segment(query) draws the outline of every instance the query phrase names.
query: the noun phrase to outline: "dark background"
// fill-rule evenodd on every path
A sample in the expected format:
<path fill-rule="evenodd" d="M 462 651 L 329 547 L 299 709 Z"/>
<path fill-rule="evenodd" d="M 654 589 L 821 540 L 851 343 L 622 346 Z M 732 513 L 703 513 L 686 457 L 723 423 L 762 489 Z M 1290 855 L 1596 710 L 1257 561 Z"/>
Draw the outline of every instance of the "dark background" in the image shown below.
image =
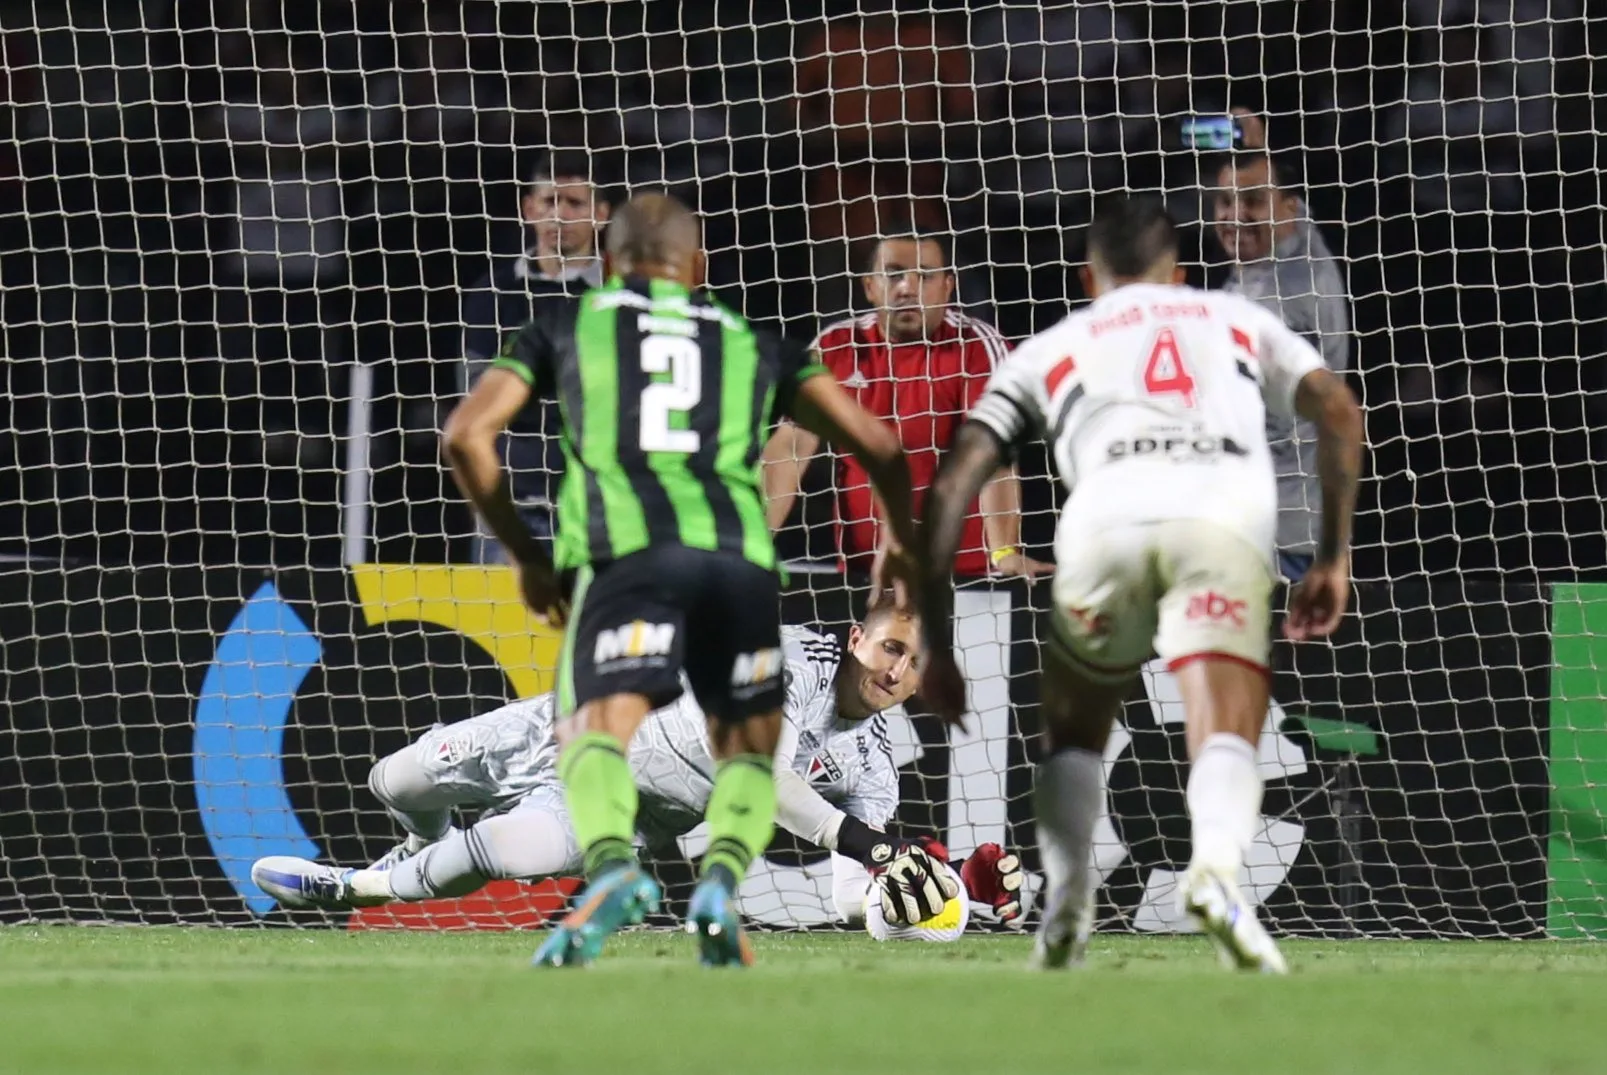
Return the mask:
<path fill-rule="evenodd" d="M 805 339 L 817 327 L 799 136 L 787 117 L 794 55 L 821 24 L 864 5 L 794 1 L 462 3 L 468 65 L 501 100 L 465 140 L 342 142 L 337 165 L 346 258 L 300 315 L 323 323 L 322 339 L 291 338 L 296 381 L 217 356 L 235 346 L 217 330 L 246 298 L 220 281 L 220 207 L 236 170 L 207 117 L 255 78 L 218 32 L 246 18 L 235 0 L 6 1 L 0 11 L 8 76 L 0 107 L 0 551 L 81 563 L 334 565 L 339 562 L 338 470 L 350 363 L 373 363 L 381 394 L 374 421 L 376 559 L 432 563 L 464 555 L 467 521 L 439 466 L 432 431 L 455 386 L 459 290 L 484 274 L 489 253 L 519 249 L 516 178 L 550 145 L 623 152 L 628 177 L 667 177 L 706 212 L 714 283 L 751 317 Z M 1015 183 L 1019 132 L 1035 106 L 1019 94 L 990 99 L 989 124 L 954 134 L 946 200 L 958 238 L 962 296 L 1014 338 L 1047 325 L 1080 299 L 1072 273 L 1092 195 L 1111 184 L 1185 192 L 1198 180 L 1193 155 L 1165 148 L 1175 116 L 1241 105 L 1268 111 L 1273 148 L 1295 151 L 1313 214 L 1344 266 L 1353 298 L 1355 381 L 1367 404 L 1371 475 L 1362 493 L 1355 572 L 1364 579 L 1500 572 L 1528 578 L 1599 574 L 1607 551 L 1600 504 L 1604 274 L 1600 151 L 1603 21 L 1597 0 L 1519 4 L 1517 19 L 1552 18 L 1549 130 L 1523 141 L 1516 171 L 1522 202 L 1485 212 L 1433 211 L 1413 200 L 1415 160 L 1447 141 L 1403 125 L 1411 71 L 1434 70 L 1444 32 L 1409 26 L 1417 3 L 1328 1 L 1122 2 L 1116 5 L 1153 74 L 1154 122 L 1139 123 L 1084 181 L 1045 201 Z M 378 76 L 396 69 L 424 7 L 414 2 L 251 4 L 250 20 L 289 31 L 293 64 L 329 71 L 329 94 L 359 110 L 374 103 Z M 687 99 L 717 106 L 725 132 L 711 140 L 643 144 L 622 119 L 684 40 Z M 1040 454 L 1028 457 L 1027 538 L 1041 553 L 1052 530 L 1053 491 Z M 997 6 L 977 1 L 920 5 L 962 37 Z M 285 391 L 295 403 L 294 436 L 274 437 L 275 413 L 257 395 Z M 1220 276 L 1215 246 L 1190 231 L 1197 278 Z M 430 11 L 454 27 L 458 5 L 432 0 Z"/>

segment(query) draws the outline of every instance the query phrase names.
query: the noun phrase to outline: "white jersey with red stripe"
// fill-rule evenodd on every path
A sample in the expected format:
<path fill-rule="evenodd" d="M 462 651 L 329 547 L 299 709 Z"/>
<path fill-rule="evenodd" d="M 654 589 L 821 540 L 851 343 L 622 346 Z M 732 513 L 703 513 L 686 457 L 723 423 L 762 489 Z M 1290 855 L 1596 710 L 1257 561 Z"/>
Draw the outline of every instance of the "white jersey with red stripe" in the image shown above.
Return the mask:
<path fill-rule="evenodd" d="M 1317 351 L 1266 310 L 1234 294 L 1147 283 L 1121 286 L 1024 343 L 999 366 L 971 416 L 1013 446 L 1042 432 L 1070 497 L 1064 515 L 1082 526 L 1201 519 L 1222 525 L 1271 557 L 1277 510 L 1274 468 L 1265 433 L 1267 412 L 1291 418 L 1298 381 L 1324 364 Z"/>

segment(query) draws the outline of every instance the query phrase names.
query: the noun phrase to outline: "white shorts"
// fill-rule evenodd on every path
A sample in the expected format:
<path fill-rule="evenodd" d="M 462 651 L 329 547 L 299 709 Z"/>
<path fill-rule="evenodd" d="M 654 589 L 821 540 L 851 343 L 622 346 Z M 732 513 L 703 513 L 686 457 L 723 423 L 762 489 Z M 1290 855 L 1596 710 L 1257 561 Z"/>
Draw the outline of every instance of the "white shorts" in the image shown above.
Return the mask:
<path fill-rule="evenodd" d="M 1092 679 L 1115 682 L 1132 676 L 1153 653 L 1173 667 L 1204 656 L 1225 658 L 1266 670 L 1270 648 L 1270 603 L 1274 580 L 1267 556 L 1246 539 L 1215 522 L 1187 520 L 1081 526 L 1067 516 L 1056 539 L 1057 567 L 1053 583 L 1056 647 Z"/>

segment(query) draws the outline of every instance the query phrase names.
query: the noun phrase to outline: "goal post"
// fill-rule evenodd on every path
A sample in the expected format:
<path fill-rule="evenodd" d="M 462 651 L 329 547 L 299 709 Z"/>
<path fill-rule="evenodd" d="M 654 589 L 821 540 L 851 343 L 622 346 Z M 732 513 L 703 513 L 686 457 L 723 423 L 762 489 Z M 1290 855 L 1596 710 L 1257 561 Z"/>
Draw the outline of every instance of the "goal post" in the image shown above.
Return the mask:
<path fill-rule="evenodd" d="M 874 315 L 863 288 L 864 241 L 890 228 L 950 238 L 956 307 L 1018 341 L 1084 300 L 1075 273 L 1095 198 L 1114 191 L 1157 192 L 1180 221 L 1190 281 L 1216 288 L 1232 277 L 1297 319 L 1320 284 L 1299 266 L 1327 247 L 1347 325 L 1295 323 L 1345 362 L 1366 406 L 1370 455 L 1357 526 L 1355 612 L 1332 645 L 1275 645 L 1273 695 L 1257 754 L 1267 791 L 1245 888 L 1278 932 L 1311 936 L 1518 937 L 1607 935 L 1607 745 L 1598 636 L 1607 637 L 1601 189 L 1594 158 L 1598 29 L 1576 0 L 1410 0 L 1396 9 L 1292 0 L 1171 5 L 1150 0 L 877 4 L 258 4 L 26 0 L 0 10 L 0 328 L 0 652 L 7 686 L 0 730 L 0 920 L 523 929 L 562 905 L 564 886 L 498 885 L 478 898 L 332 918 L 285 915 L 248 880 L 253 857 L 284 852 L 360 866 L 389 848 L 395 830 L 364 784 L 369 764 L 430 728 L 550 687 L 556 640 L 529 626 L 495 550 L 476 530 L 440 462 L 438 432 L 447 410 L 542 295 L 597 279 L 597 234 L 630 190 L 668 188 L 701 212 L 711 286 L 755 323 L 803 342 L 841 318 Z M 967 733 L 950 737 L 915 706 L 889 715 L 904 824 L 939 834 L 958 855 L 993 840 L 1020 851 L 1039 885 L 1030 806 L 1048 585 L 994 579 L 960 587 L 956 630 L 975 709 Z M 1107 750 L 1108 810 L 1096 833 L 1101 929 L 1179 930 L 1171 895 L 1189 853 L 1180 700 L 1170 674 L 1149 666 Z M 840 636 L 863 610 L 864 580 L 837 571 L 835 462 L 818 460 L 778 541 L 792 565 L 782 617 Z M 782 836 L 742 889 L 744 913 L 769 928 L 831 928 L 835 917 L 826 857 Z M 1059 496 L 1041 445 L 1023 457 L 1023 546 L 1049 560 Z M 520 427 L 506 446 L 510 466 L 553 479 L 556 458 L 534 427 Z M 675 895 L 686 888 L 697 834 L 646 853 Z M 520 505 L 539 526 L 553 485 Z"/>

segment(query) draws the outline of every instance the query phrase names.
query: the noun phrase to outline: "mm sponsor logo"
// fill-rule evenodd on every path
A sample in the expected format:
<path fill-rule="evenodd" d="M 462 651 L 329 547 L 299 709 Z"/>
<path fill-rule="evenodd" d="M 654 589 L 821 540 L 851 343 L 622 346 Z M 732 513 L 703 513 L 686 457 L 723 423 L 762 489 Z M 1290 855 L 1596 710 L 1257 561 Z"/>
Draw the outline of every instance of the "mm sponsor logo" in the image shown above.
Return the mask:
<path fill-rule="evenodd" d="M 1213 623 L 1230 623 L 1233 627 L 1240 628 L 1246 626 L 1245 615 L 1247 606 L 1245 601 L 1233 599 L 1212 591 L 1190 596 L 1185 615 L 1189 621 L 1204 620 Z"/>
<path fill-rule="evenodd" d="M 594 664 L 601 665 L 619 660 L 666 656 L 672 651 L 675 638 L 675 624 L 651 624 L 638 620 L 631 623 L 600 632 L 596 640 L 593 657 Z"/>
<path fill-rule="evenodd" d="M 731 681 L 733 686 L 738 687 L 764 685 L 781 674 L 783 663 L 782 650 L 778 647 L 773 647 L 738 655 L 734 662 Z"/>

